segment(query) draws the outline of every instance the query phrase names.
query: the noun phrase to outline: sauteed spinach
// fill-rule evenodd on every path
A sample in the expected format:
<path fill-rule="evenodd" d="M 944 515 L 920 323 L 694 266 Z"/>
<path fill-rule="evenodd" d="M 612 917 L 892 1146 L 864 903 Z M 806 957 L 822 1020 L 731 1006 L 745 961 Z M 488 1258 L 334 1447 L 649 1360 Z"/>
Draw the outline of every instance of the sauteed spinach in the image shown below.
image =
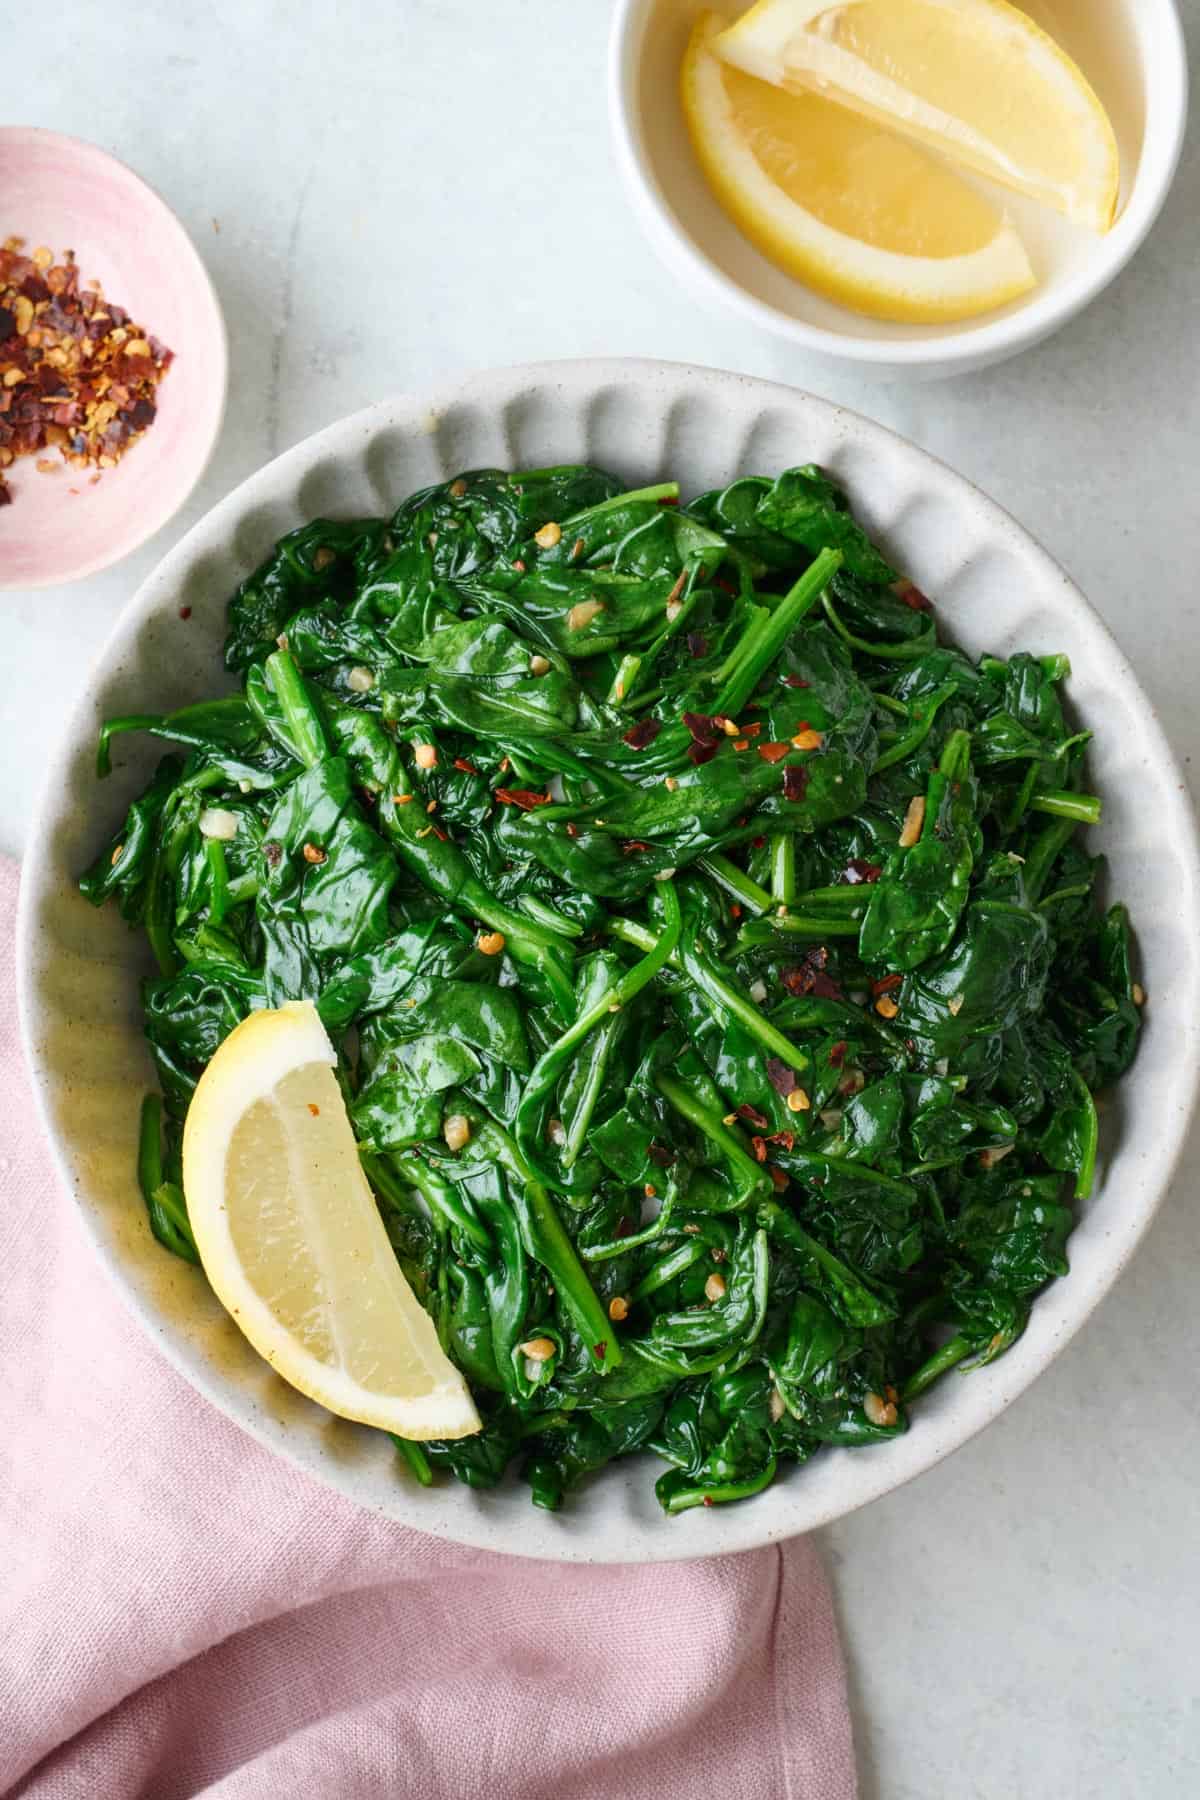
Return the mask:
<path fill-rule="evenodd" d="M 102 775 L 122 732 L 149 732 L 175 745 L 81 885 L 145 931 L 159 967 L 144 989 L 145 1027 L 162 1090 L 145 1112 L 139 1168 L 153 1232 L 175 1254 L 195 1258 L 179 1176 L 181 1124 L 196 1080 L 223 1037 L 252 1009 L 311 997 L 333 1039 L 363 1161 L 400 1262 L 475 1394 L 485 1429 L 463 1442 L 400 1446 L 419 1481 L 441 1469 L 488 1488 L 516 1458 L 537 1504 L 553 1509 L 585 1474 L 642 1448 L 666 1462 L 656 1492 L 667 1512 L 751 1496 L 825 1444 L 866 1445 L 905 1431 L 909 1404 L 946 1371 L 992 1361 L 1022 1333 L 1038 1290 L 1067 1271 L 1066 1242 L 1097 1165 L 1096 1091 L 1120 1076 L 1135 1053 L 1140 1023 L 1125 910 L 1097 906 L 1098 863 L 1077 839 L 1101 808 L 1082 788 L 1086 736 L 1063 717 L 1064 656 L 968 657 L 941 637 L 931 605 L 871 544 L 838 488 L 815 466 L 747 478 L 680 506 L 674 482 L 629 492 L 598 468 L 474 471 L 414 494 L 388 519 L 312 523 L 288 535 L 230 601 L 226 661 L 237 691 L 169 714 L 112 718 L 100 738 Z"/>

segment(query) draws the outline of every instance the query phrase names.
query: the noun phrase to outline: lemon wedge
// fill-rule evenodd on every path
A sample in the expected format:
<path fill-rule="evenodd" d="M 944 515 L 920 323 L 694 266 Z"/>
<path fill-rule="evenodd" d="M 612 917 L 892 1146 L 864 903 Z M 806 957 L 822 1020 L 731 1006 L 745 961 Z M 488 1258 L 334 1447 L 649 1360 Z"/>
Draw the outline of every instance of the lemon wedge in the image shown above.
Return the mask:
<path fill-rule="evenodd" d="M 333 1070 L 335 1055 L 314 1007 L 305 1002 L 253 1013 L 223 1042 L 199 1081 L 186 1117 L 183 1145 L 183 1180 L 191 1226 L 206 1274 L 217 1296 L 250 1342 L 284 1380 L 334 1413 L 416 1439 L 458 1438 L 479 1430 L 480 1421 L 463 1378 L 441 1349 L 433 1322 L 420 1305 L 398 1264 L 357 1155 L 353 1132 Z"/>
<path fill-rule="evenodd" d="M 1119 190 L 1119 154 L 1108 115 L 1077 65 L 1032 19 L 1005 0 L 853 0 L 834 6 L 826 0 L 760 0 L 716 41 L 716 53 L 731 65 L 789 91 L 818 90 L 971 168 L 1058 210 L 1079 223 L 1103 233 L 1112 224 Z"/>
<path fill-rule="evenodd" d="M 910 322 L 954 321 L 996 308 L 1034 286 L 1034 275 L 1020 238 L 987 199 L 937 159 L 815 92 L 788 92 L 725 64 L 712 52 L 726 22 L 713 13 L 698 20 L 685 55 L 681 81 L 683 107 L 694 147 L 709 184 L 735 223 L 766 256 L 814 289 L 863 314 Z"/>

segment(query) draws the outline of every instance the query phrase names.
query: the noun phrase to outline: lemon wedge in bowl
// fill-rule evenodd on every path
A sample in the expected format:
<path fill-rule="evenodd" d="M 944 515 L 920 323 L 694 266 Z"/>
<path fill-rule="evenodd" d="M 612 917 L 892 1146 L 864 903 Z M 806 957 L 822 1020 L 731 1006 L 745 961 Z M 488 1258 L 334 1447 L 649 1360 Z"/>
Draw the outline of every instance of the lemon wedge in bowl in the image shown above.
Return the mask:
<path fill-rule="evenodd" d="M 820 91 L 865 115 L 1102 233 L 1112 224 L 1119 191 L 1119 152 L 1107 113 L 1077 65 L 1034 21 L 1006 0 L 824 0 L 761 0 L 717 38 L 716 53 L 733 66 L 789 91 Z"/>
<path fill-rule="evenodd" d="M 300 1002 L 250 1014 L 222 1043 L 198 1083 L 184 1124 L 183 1179 L 192 1231 L 209 1283 L 242 1332 L 282 1378 L 333 1413 L 415 1439 L 454 1439 L 478 1431 L 480 1422 L 464 1379 L 440 1347 L 436 1331 L 399 1267 L 357 1155 L 353 1133 L 334 1071 L 335 1055 L 313 1005 Z"/>
<path fill-rule="evenodd" d="M 680 92 L 692 142 L 709 184 L 732 220 L 765 255 L 809 286 L 848 307 L 879 318 L 919 323 L 955 321 L 989 311 L 1030 290 L 1035 278 L 1021 240 L 990 201 L 935 157 L 815 92 L 789 92 L 720 61 L 713 48 L 729 36 L 723 18 L 707 13 L 698 20 L 684 58 Z"/>

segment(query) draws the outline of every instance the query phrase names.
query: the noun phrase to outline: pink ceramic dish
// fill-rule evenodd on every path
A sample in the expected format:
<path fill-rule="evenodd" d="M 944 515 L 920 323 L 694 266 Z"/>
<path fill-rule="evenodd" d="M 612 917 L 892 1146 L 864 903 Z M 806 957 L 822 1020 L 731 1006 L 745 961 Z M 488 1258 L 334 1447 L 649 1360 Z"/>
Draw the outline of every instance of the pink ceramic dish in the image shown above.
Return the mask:
<path fill-rule="evenodd" d="M 192 243 L 163 200 L 127 167 L 91 144 L 36 127 L 0 127 L 0 237 L 25 236 L 28 251 L 42 243 L 56 253 L 74 249 L 83 281 L 99 280 L 106 294 L 175 351 L 175 360 L 161 385 L 158 415 L 150 432 L 93 486 L 84 471 L 38 472 L 35 457 L 19 458 L 6 473 L 13 504 L 0 510 L 0 589 L 28 589 L 62 583 L 93 573 L 131 552 L 174 514 L 197 485 L 215 445 L 224 412 L 228 358 L 224 323 L 212 284 Z"/>

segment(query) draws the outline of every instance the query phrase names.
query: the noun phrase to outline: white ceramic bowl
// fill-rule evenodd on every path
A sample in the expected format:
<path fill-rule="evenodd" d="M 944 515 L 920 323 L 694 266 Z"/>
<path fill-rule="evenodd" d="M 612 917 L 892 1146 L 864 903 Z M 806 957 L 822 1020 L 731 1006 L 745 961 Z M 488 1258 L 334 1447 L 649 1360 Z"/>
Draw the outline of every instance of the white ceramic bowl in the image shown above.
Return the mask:
<path fill-rule="evenodd" d="M 1122 158 L 1121 210 L 1114 228 L 1103 238 L 1059 221 L 1057 215 L 1014 194 L 1004 200 L 1029 249 L 1040 284 L 1032 294 L 980 318 L 955 325 L 897 325 L 863 317 L 823 298 L 774 266 L 736 228 L 709 190 L 692 150 L 679 99 L 679 68 L 690 28 L 698 14 L 709 9 L 735 16 L 746 10 L 750 0 L 617 0 L 610 38 L 609 107 L 617 164 L 640 221 L 681 291 L 726 307 L 800 347 L 890 379 L 940 377 L 989 366 L 1041 341 L 1078 313 L 1112 281 L 1144 240 L 1163 205 L 1178 163 L 1187 115 L 1188 83 L 1186 49 L 1175 0 L 1031 0 L 1027 6 L 1079 61 L 1111 114 Z"/>
<path fill-rule="evenodd" d="M 22 1021 L 34 1083 L 60 1168 L 102 1261 L 151 1337 L 200 1391 L 265 1443 L 361 1503 L 438 1535 L 483 1548 L 565 1560 L 661 1560 L 738 1550 L 804 1531 L 848 1512 L 922 1472 L 979 1431 L 1029 1385 L 1076 1332 L 1124 1267 L 1160 1200 L 1181 1144 L 1200 1068 L 1200 871 L 1195 831 L 1173 756 L 1125 658 L 1062 570 L 996 505 L 927 454 L 867 420 L 800 392 L 727 373 L 619 359 L 542 365 L 488 373 L 419 398 L 388 401 L 324 430 L 251 477 L 188 533 L 131 600 L 102 654 L 50 767 L 22 883 L 19 964 Z M 1143 1048 L 1112 1106 L 1104 1179 L 1071 1240 L 1072 1273 L 1039 1298 L 1027 1334 L 994 1366 L 945 1381 L 917 1406 L 909 1434 L 887 1446 L 826 1452 L 747 1504 L 664 1517 L 652 1496 L 653 1465 L 643 1460 L 605 1470 L 555 1516 L 533 1509 L 519 1480 L 483 1496 L 449 1481 L 427 1492 L 408 1481 L 383 1435 L 336 1420 L 287 1388 L 250 1349 L 194 1270 L 161 1250 L 150 1235 L 133 1172 L 139 1098 L 153 1079 L 140 1034 L 137 982 L 146 965 L 141 941 L 110 908 L 94 912 L 74 884 L 163 750 L 148 739 L 122 738 L 114 777 L 100 786 L 93 771 L 97 726 L 112 712 L 165 710 L 219 690 L 226 597 L 283 532 L 314 516 L 380 513 L 417 487 L 473 465 L 535 466 L 580 459 L 606 464 L 635 485 L 670 473 L 691 492 L 813 458 L 838 474 L 893 560 L 938 600 L 941 619 L 970 652 L 1069 651 L 1074 709 L 1098 734 L 1091 774 L 1106 806 L 1098 841 L 1111 855 L 1113 889 L 1131 903 L 1149 1002 Z"/>

